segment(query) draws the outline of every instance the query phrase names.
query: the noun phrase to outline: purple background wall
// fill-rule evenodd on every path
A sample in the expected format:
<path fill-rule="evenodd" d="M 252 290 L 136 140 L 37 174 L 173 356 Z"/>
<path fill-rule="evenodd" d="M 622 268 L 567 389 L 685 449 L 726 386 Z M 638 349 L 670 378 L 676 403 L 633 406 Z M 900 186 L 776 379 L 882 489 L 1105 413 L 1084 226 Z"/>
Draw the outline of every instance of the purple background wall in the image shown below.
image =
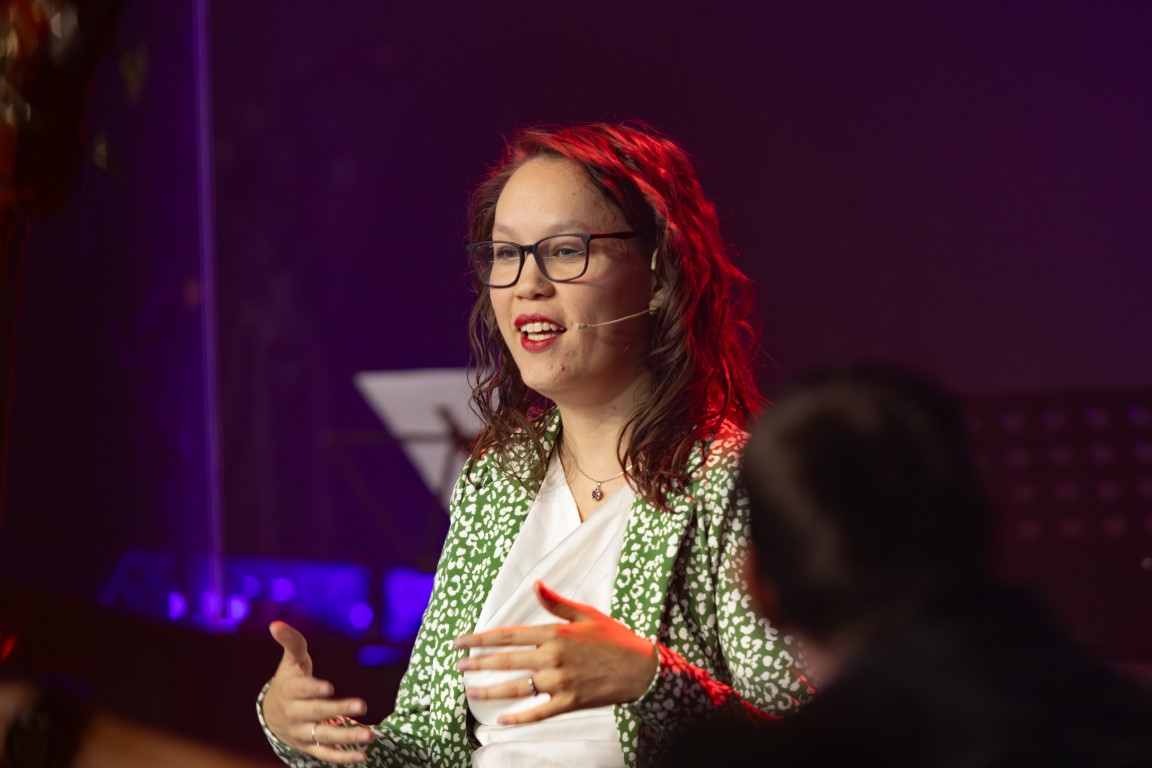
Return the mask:
<path fill-rule="evenodd" d="M 468 5 L 442 24 L 444 10 L 363 2 L 344 2 L 325 13 L 268 13 L 263 3 L 232 3 L 215 11 L 213 40 L 227 501 L 238 543 L 371 558 L 383 550 L 406 556 L 388 537 L 348 537 L 350 503 L 322 458 L 325 431 L 375 422 L 348 382 L 357 370 L 465 365 L 462 328 L 469 301 L 461 252 L 465 191 L 495 156 L 502 135 L 521 122 L 634 117 L 650 121 L 680 139 L 696 154 L 731 241 L 762 290 L 766 351 L 765 390 L 809 363 L 849 356 L 893 358 L 925 367 L 968 393 L 1152 384 L 1152 355 L 1146 354 L 1152 177 L 1148 7 L 1132 4 L 1038 10 L 1025 3 L 925 8 L 922 4 L 718 4 L 620 3 Z M 404 470 L 388 471 L 389 488 L 405 487 Z M 311 519 L 295 529 L 278 521 Z"/>
<path fill-rule="evenodd" d="M 183 13 L 169 13 L 155 5 L 135 3 L 119 17 L 114 43 L 102 58 L 84 127 L 89 145 L 87 165 L 61 213 L 33 220 L 22 282 L 15 367 L 9 487 L 0 532 L 5 571 L 33 584 L 92 599 L 127 546 L 165 546 L 191 553 L 212 547 L 205 510 L 209 491 L 205 458 L 203 342 L 199 287 L 201 234 L 198 228 L 197 163 L 191 4 L 184 4 Z M 142 66 L 146 74 L 138 91 L 131 88 L 121 69 Z"/>
<path fill-rule="evenodd" d="M 1151 389 L 1152 255 L 1152 6 L 1142 2 L 934 4 L 586 2 L 568 5 L 510 2 L 445 6 L 353 0 L 327 4 L 230 0 L 226 3 L 128 4 L 94 88 L 88 134 L 106 133 L 112 167 L 88 167 L 65 212 L 33 225 L 23 299 L 10 481 L 0 536 L 4 574 L 14 580 L 94 601 L 125 550 L 153 546 L 195 555 L 219 546 L 228 557 L 266 556 L 344 562 L 378 570 L 398 565 L 429 568 L 436 556 L 445 518 L 399 447 L 382 441 L 382 425 L 351 384 L 358 371 L 466 366 L 465 319 L 471 301 L 462 253 L 466 191 L 496 156 L 504 135 L 521 122 L 640 118 L 666 130 L 692 150 L 742 265 L 760 286 L 766 351 L 762 382 L 770 397 L 788 376 L 813 363 L 850 357 L 886 358 L 921 366 L 975 399 Z M 204 257 L 197 163 L 207 159 L 214 174 L 214 287 L 197 283 Z M 1150 595 L 1152 571 L 1135 568 L 1094 585 L 1110 594 Z M 210 77 L 197 73 L 194 10 L 209 6 Z M 127 96 L 121 57 L 146 50 L 148 67 L 139 99 Z M 213 120 L 209 156 L 195 143 L 197 89 L 207 88 Z M 205 312 L 215 309 L 219 379 L 205 371 Z M 1152 526 L 1126 536 L 1133 564 L 1152 554 Z M 212 397 L 219 409 L 219 443 L 205 426 Z M 222 528 L 213 541 L 212 493 L 222 498 Z M 212 445 L 221 452 L 222 486 L 212 486 Z M 1130 508 L 1134 520 L 1148 520 L 1149 498 Z M 265 615 L 241 626 L 259 637 Z M 217 304 L 207 309 L 201 299 L 213 287 Z"/>

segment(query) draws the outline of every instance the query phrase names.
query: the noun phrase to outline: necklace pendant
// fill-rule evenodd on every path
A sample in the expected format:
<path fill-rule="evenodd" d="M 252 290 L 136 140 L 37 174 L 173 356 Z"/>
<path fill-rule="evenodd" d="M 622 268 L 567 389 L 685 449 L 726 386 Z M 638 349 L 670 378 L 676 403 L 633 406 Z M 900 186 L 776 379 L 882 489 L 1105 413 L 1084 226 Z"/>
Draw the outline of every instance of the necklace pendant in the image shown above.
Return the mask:
<path fill-rule="evenodd" d="M 603 492 L 601 491 L 600 482 L 597 482 L 596 486 L 591 493 L 592 498 L 596 501 L 600 501 L 603 497 Z"/>

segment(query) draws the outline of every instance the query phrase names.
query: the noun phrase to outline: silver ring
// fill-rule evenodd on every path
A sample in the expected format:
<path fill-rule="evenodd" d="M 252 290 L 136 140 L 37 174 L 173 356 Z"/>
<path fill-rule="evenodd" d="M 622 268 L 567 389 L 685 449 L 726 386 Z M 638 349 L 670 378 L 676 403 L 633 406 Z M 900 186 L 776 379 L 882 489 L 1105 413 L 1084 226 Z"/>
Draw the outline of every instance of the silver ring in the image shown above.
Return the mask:
<path fill-rule="evenodd" d="M 535 697 L 539 695 L 539 693 L 537 689 L 532 676 L 528 676 L 528 684 L 531 696 Z"/>
<path fill-rule="evenodd" d="M 316 736 L 316 726 L 321 723 L 314 723 L 311 728 L 311 737 L 314 743 L 317 747 L 321 746 Z"/>

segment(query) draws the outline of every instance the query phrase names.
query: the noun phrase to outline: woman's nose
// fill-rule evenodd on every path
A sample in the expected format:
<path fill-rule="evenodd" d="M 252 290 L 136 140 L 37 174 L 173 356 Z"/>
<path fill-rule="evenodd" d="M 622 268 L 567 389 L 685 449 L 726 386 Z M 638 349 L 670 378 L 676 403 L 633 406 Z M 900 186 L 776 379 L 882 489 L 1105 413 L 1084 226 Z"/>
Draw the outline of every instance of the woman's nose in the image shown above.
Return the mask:
<path fill-rule="evenodd" d="M 516 285 L 517 294 L 525 297 L 550 294 L 553 290 L 553 284 L 548 280 L 540 269 L 534 252 L 525 253 L 525 261 L 518 281 Z"/>

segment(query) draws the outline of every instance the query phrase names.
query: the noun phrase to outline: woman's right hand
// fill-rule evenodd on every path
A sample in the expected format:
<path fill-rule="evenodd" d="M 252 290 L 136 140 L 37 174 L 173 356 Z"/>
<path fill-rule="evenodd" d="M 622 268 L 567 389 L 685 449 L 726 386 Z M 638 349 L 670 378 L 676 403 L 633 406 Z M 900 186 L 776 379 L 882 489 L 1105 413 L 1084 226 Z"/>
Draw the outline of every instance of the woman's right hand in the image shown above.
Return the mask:
<path fill-rule="evenodd" d="M 365 760 L 363 748 L 375 738 L 369 727 L 349 722 L 346 717 L 364 714 L 367 704 L 360 698 L 334 699 L 334 687 L 330 682 L 312 677 L 313 668 L 304 636 L 287 623 L 276 621 L 270 624 L 269 631 L 284 650 L 279 666 L 264 695 L 262 709 L 265 724 L 276 738 L 295 749 L 330 763 L 344 764 L 359 763 Z"/>

